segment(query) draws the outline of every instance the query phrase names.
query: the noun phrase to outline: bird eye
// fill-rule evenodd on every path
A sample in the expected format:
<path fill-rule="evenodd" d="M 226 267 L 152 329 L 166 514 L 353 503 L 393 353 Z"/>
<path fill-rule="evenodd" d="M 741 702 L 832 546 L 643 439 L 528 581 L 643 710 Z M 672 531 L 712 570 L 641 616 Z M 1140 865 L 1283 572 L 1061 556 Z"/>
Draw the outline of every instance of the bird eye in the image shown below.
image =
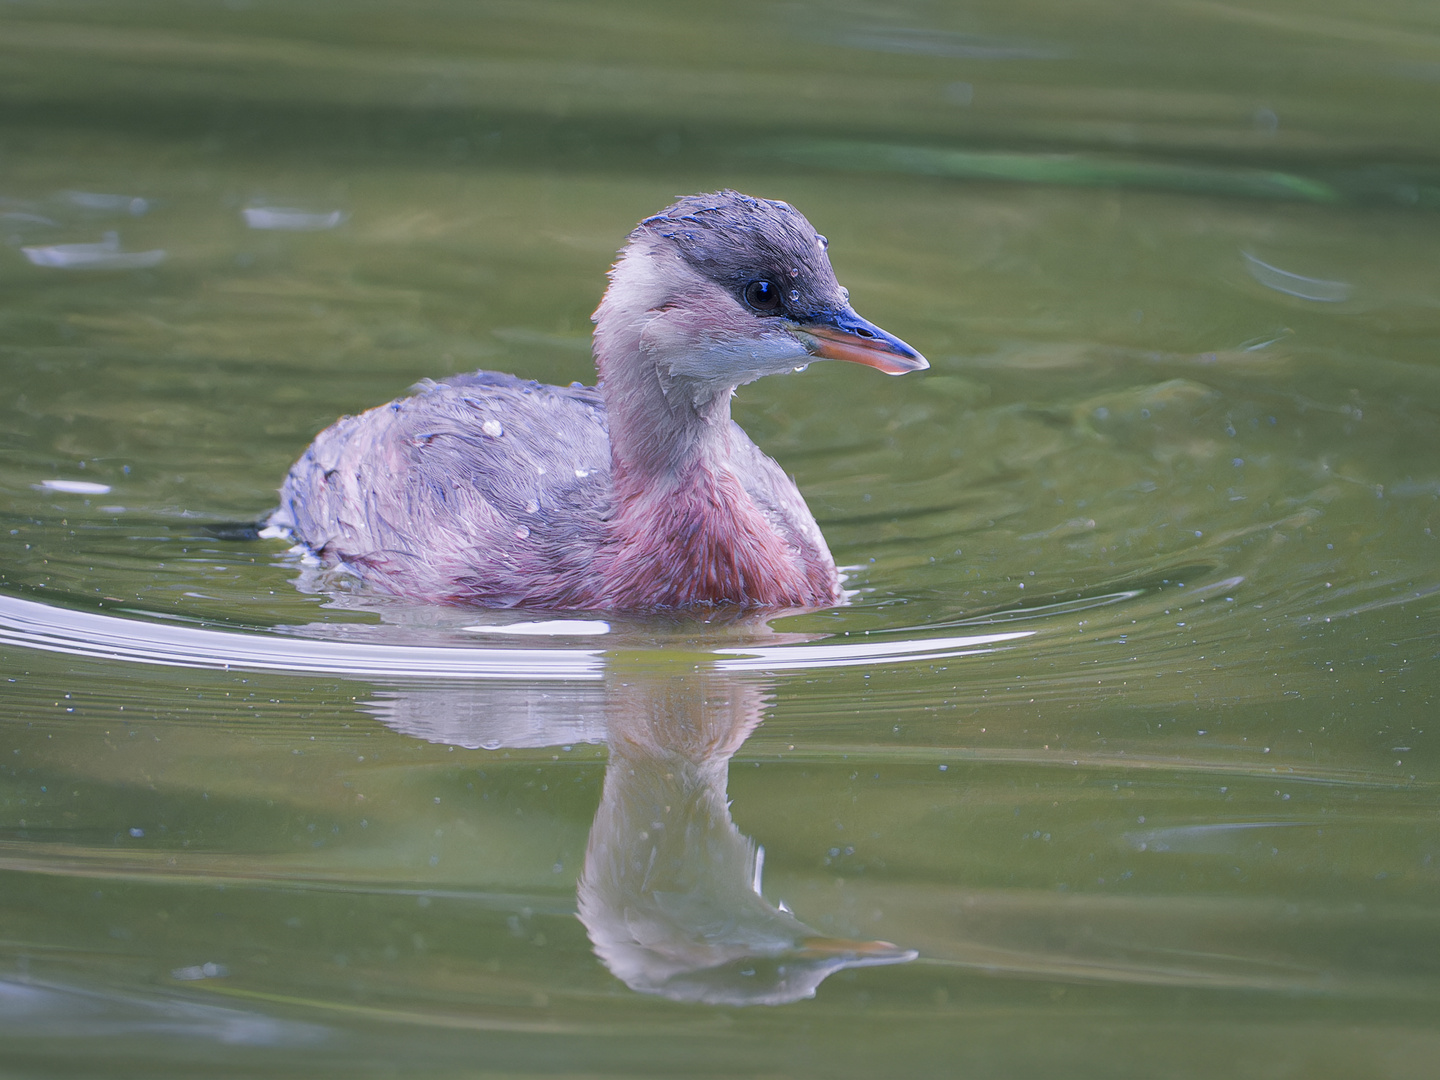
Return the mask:
<path fill-rule="evenodd" d="M 752 281 L 746 286 L 743 294 L 746 303 L 756 310 L 763 312 L 772 312 L 778 309 L 781 303 L 781 294 L 777 285 L 772 281 L 762 279 Z"/>

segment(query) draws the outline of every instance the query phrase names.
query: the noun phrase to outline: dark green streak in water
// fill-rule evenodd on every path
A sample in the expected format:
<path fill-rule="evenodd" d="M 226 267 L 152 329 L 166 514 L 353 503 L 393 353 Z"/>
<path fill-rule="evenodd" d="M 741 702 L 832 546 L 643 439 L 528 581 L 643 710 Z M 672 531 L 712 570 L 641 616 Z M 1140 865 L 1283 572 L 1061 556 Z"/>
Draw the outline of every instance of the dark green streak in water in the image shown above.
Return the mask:
<path fill-rule="evenodd" d="M 1341 194 L 1330 185 L 1300 176 L 1271 171 L 1105 159 L 1078 155 L 1033 155 L 852 142 L 803 140 L 762 148 L 780 160 L 845 169 L 894 172 L 968 180 L 1056 184 L 1081 187 L 1126 187 L 1176 191 L 1199 195 L 1228 196 L 1324 203 L 1339 201 Z"/>

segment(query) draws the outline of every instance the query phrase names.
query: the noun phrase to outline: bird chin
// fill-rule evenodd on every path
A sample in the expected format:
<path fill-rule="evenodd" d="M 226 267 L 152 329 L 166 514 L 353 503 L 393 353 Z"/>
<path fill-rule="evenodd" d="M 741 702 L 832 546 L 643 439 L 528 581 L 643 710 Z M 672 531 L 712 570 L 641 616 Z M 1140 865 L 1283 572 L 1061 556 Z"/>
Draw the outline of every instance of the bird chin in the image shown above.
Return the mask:
<path fill-rule="evenodd" d="M 787 332 L 737 341 L 718 341 L 692 345 L 683 352 L 664 358 L 659 366 L 669 377 L 669 383 L 689 383 L 699 397 L 710 397 L 769 375 L 789 372 L 802 368 L 814 359 L 803 343 Z"/>

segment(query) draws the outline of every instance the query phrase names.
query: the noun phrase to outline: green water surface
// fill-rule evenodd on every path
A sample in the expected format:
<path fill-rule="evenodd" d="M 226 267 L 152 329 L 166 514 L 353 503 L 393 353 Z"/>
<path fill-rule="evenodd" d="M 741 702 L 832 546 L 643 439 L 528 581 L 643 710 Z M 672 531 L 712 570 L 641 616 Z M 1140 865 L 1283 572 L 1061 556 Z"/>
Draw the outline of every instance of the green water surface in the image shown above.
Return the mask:
<path fill-rule="evenodd" d="M 0 5 L 0 997 L 0 1076 L 1431 1077 L 1440 1052 L 1440 7 L 1401 0 L 936 3 L 30 2 Z M 310 569 L 284 545 L 207 528 L 263 517 L 288 466 L 330 420 L 400 396 L 417 380 L 485 366 L 557 383 L 593 379 L 587 334 L 611 259 L 633 223 L 683 193 L 725 186 L 794 203 L 820 228 L 858 311 L 925 352 L 933 370 L 899 379 L 836 363 L 742 388 L 734 416 L 797 479 L 855 593 L 847 607 L 777 619 L 610 618 L 608 634 L 493 635 L 521 615 L 410 606 Z M 306 657 L 336 646 L 539 650 L 485 679 L 318 666 Z M 257 640 L 274 662 L 231 665 L 204 649 Z M 210 632 L 163 659 L 141 654 L 166 628 Z M 9 611 L 53 613 L 52 630 L 14 629 Z M 95 645 L 106 626 L 132 643 Z"/>

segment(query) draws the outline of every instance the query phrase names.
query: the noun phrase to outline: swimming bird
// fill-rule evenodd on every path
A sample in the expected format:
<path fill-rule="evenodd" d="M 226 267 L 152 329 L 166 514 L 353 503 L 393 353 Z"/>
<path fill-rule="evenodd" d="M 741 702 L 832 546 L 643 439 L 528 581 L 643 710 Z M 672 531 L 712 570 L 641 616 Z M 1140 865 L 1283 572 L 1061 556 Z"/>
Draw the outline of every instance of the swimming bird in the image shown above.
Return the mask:
<path fill-rule="evenodd" d="M 816 359 L 842 359 L 897 375 L 929 367 L 917 350 L 856 314 L 830 266 L 826 238 L 789 204 L 726 191 L 685 197 L 635 227 L 610 272 L 608 288 L 591 320 L 598 386 L 555 387 L 488 370 L 421 384 L 416 394 L 337 422 L 322 432 L 289 472 L 268 526 L 289 535 L 328 565 L 342 566 L 379 590 L 416 600 L 564 610 L 591 609 L 640 612 L 705 605 L 814 608 L 840 600 L 839 573 L 818 527 L 793 481 L 730 419 L 730 400 L 736 388 L 766 375 L 797 370 Z"/>

